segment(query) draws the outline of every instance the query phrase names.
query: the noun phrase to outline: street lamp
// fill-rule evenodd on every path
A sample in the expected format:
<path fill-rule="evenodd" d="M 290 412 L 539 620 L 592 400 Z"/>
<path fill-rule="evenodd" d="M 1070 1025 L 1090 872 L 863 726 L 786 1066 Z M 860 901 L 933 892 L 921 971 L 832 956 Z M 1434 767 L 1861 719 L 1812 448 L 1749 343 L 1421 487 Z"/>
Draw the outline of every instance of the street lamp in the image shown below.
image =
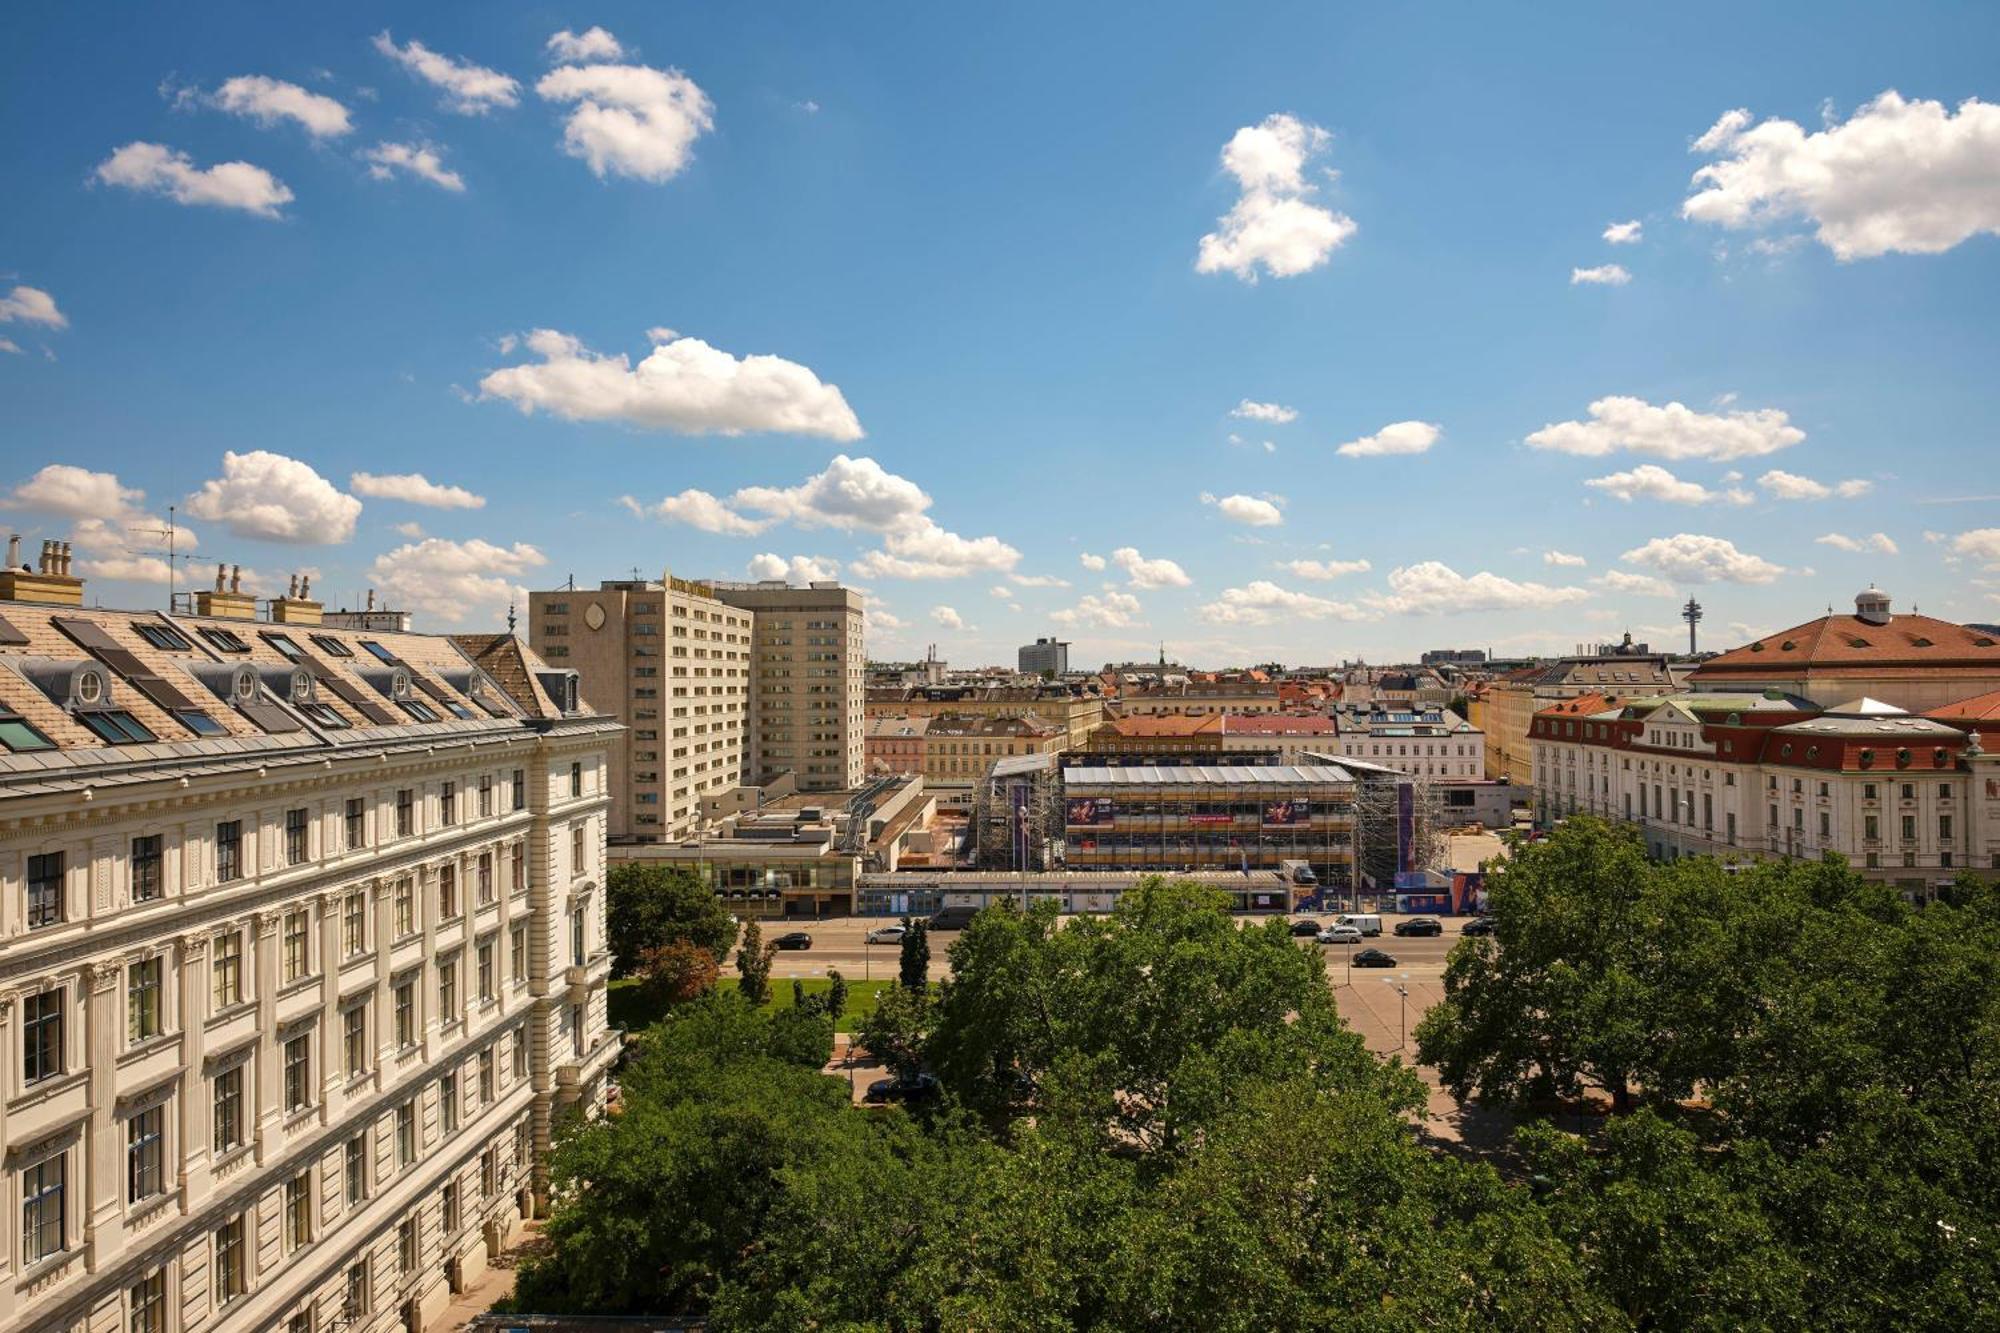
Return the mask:
<path fill-rule="evenodd" d="M 1398 1051 L 1404 1049 L 1407 1039 L 1407 1001 L 1409 993 L 1407 984 L 1408 973 L 1398 973 L 1398 979 L 1384 979 L 1384 983 L 1397 992 L 1400 999 L 1399 1035 Z"/>

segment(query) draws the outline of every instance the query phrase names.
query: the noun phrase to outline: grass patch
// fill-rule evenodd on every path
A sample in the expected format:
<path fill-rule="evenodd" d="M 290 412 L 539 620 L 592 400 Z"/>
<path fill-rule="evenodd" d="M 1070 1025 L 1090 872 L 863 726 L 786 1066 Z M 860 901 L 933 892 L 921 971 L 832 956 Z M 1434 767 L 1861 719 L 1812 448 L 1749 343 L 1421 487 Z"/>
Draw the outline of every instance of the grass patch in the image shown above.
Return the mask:
<path fill-rule="evenodd" d="M 607 1000 L 609 1022 L 633 1032 L 648 1027 L 662 1018 L 666 1010 L 648 996 L 637 978 L 623 978 L 610 981 Z M 838 1032 L 851 1032 L 876 1008 L 882 991 L 897 984 L 894 980 L 877 982 L 850 980 L 846 1008 L 836 1025 Z M 790 1008 L 794 1003 L 794 989 L 790 978 L 772 978 L 771 998 L 765 1007 L 771 1010 Z M 825 978 L 801 978 L 800 982 L 806 995 L 820 995 L 829 990 L 831 983 Z M 719 980 L 717 990 L 727 992 L 737 989 L 739 978 L 729 974 Z"/>

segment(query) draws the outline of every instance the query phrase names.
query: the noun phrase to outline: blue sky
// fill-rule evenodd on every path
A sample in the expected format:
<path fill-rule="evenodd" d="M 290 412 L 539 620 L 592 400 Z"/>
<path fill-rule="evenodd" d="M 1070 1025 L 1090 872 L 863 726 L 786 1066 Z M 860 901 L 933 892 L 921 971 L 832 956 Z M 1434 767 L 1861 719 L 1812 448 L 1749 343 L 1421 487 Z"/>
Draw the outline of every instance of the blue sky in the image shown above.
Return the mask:
<path fill-rule="evenodd" d="M 873 650 L 994 662 L 1035 634 L 1061 633 L 1089 663 L 1167 649 L 1191 662 L 1387 660 L 1439 645 L 1554 651 L 1624 631 L 1670 641 L 1680 598 L 1700 596 L 1712 647 L 1800 621 L 1873 581 L 1948 618 L 2000 619 L 1992 293 L 2000 290 L 2000 11 L 1970 6 L 1658 11 L 1464 6 L 1380 15 L 1331 6 L 606 5 L 35 7 L 0 51 L 0 494 L 26 538 L 68 537 L 105 603 L 155 604 L 165 589 L 146 529 L 172 504 L 197 544 L 192 578 L 237 561 L 270 589 L 301 568 L 336 605 L 379 586 L 435 629 L 497 624 L 518 589 L 625 575 L 835 571 L 871 594 Z"/>

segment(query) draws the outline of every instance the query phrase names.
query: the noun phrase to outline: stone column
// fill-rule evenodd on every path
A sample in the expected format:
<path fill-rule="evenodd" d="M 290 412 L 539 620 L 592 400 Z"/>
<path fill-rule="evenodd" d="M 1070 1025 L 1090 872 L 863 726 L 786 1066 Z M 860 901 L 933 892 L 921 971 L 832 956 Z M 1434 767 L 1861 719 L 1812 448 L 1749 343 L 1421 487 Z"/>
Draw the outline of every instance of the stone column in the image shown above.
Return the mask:
<path fill-rule="evenodd" d="M 178 1112 L 178 1185 L 182 1215 L 186 1215 L 198 1195 L 206 1195 L 210 1158 L 212 1119 L 204 1113 L 207 1103 L 204 1091 L 205 1021 L 211 990 L 208 963 L 209 938 L 204 932 L 184 934 L 179 941 L 180 974 L 179 1001 L 183 1064 L 176 1097 Z"/>
<path fill-rule="evenodd" d="M 117 1062 L 125 1040 L 126 1016 L 120 995 L 123 966 L 121 959 L 100 960 L 86 967 L 84 1003 L 90 1114 L 83 1141 L 85 1163 L 83 1201 L 85 1267 L 95 1273 L 102 1259 L 117 1251 L 121 1223 L 123 1174 L 114 1118 Z M 100 1231 L 110 1244 L 100 1246 Z"/>
<path fill-rule="evenodd" d="M 279 987 L 278 935 L 284 912 L 275 908 L 255 913 L 251 925 L 251 946 L 259 1033 L 256 1056 L 254 1088 L 245 1090 L 251 1101 L 256 1164 L 265 1166 L 283 1145 L 277 1130 L 283 1118 L 281 1077 L 276 1028 L 276 998 Z"/>
<path fill-rule="evenodd" d="M 323 892 L 316 900 L 320 916 L 320 968 L 321 1014 L 318 1021 L 321 1084 L 318 1117 L 322 1127 L 332 1123 L 345 1100 L 343 1092 L 346 1078 L 343 1032 L 339 1010 L 340 967 L 343 954 L 341 935 L 344 903 L 341 896 Z"/>

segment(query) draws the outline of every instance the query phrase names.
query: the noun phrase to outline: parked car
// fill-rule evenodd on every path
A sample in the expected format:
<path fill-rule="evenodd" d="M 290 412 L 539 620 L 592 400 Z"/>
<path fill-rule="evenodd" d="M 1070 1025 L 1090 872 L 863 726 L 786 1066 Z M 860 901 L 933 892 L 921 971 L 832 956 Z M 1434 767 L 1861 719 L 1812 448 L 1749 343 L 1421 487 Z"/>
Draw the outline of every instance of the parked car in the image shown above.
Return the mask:
<path fill-rule="evenodd" d="M 1358 943 L 1363 938 L 1359 929 L 1353 926 L 1341 924 L 1334 924 L 1319 931 L 1317 937 L 1318 943 L 1330 945 Z"/>
<path fill-rule="evenodd" d="M 813 942 L 811 934 L 803 931 L 794 931 L 776 937 L 770 942 L 775 949 L 787 951 L 810 950 Z"/>
<path fill-rule="evenodd" d="M 871 1082 L 863 1097 L 867 1103 L 879 1105 L 894 1103 L 913 1104 L 936 1100 L 941 1093 L 941 1085 L 935 1076 L 927 1072 L 919 1072 L 908 1078 L 893 1076 Z"/>
<path fill-rule="evenodd" d="M 867 932 L 865 939 L 867 944 L 899 944 L 905 936 L 907 928 L 899 924 L 875 928 Z"/>
<path fill-rule="evenodd" d="M 1394 967 L 1398 965 L 1398 959 L 1379 949 L 1370 947 L 1354 954 L 1352 958 L 1352 965 L 1358 967 Z"/>
<path fill-rule="evenodd" d="M 1482 916 L 1467 922 L 1460 933 L 1464 937 L 1489 936 L 1494 934 L 1496 930 L 1496 924 L 1491 917 Z"/>
<path fill-rule="evenodd" d="M 1290 933 L 1294 936 L 1317 936 L 1321 928 L 1317 920 L 1309 918 L 1300 918 L 1291 922 Z"/>
<path fill-rule="evenodd" d="M 1381 936 L 1383 927 L 1381 916 L 1377 913 L 1344 913 L 1339 918 L 1339 923 L 1353 926 L 1360 930 L 1364 936 Z"/>
<path fill-rule="evenodd" d="M 1443 924 L 1434 918 L 1418 917 L 1398 922 L 1392 930 L 1396 936 L 1412 937 L 1417 936 L 1439 936 L 1443 934 Z"/>

